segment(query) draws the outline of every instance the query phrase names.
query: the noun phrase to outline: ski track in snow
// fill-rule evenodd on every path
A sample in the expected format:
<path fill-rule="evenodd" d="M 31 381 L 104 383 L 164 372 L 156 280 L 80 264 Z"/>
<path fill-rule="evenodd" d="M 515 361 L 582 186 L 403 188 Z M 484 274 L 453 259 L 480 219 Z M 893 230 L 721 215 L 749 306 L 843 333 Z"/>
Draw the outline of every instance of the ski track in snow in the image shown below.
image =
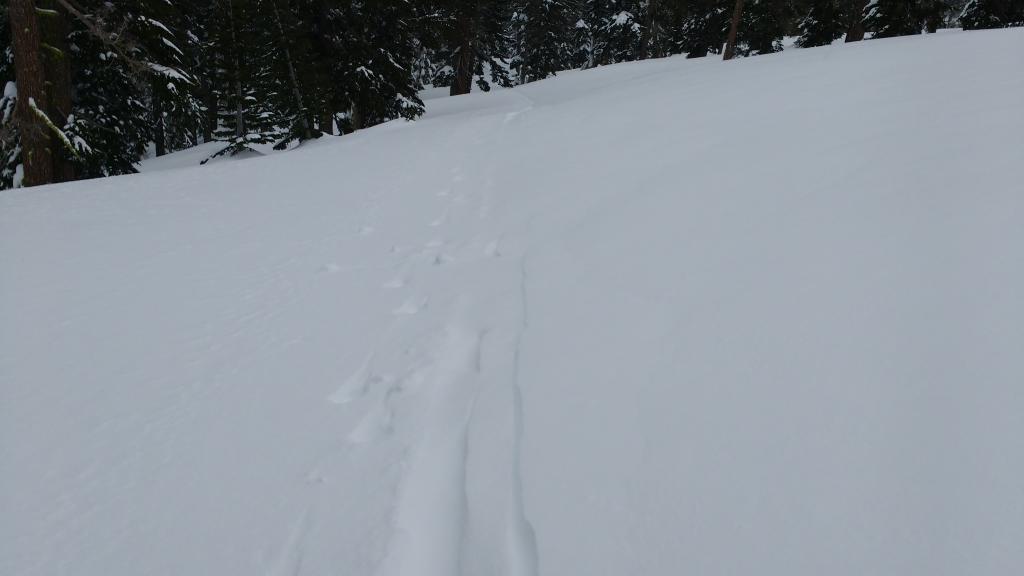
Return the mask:
<path fill-rule="evenodd" d="M 520 262 L 520 305 L 521 321 L 515 337 L 513 385 L 513 404 L 514 442 L 512 448 L 513 469 L 512 486 L 513 493 L 510 502 L 513 525 L 509 531 L 510 539 L 510 553 L 509 558 L 510 574 L 517 576 L 537 576 L 539 572 L 535 530 L 527 518 L 523 499 L 522 440 L 524 432 L 524 420 L 522 390 L 521 382 L 523 341 L 529 325 L 529 303 L 527 289 L 528 282 L 527 269 L 527 257 L 525 253 Z"/>
<path fill-rule="evenodd" d="M 375 572 L 380 576 L 447 576 L 467 573 L 463 563 L 467 557 L 496 567 L 508 576 L 537 576 L 538 564 L 535 536 L 524 510 L 520 446 L 524 421 L 519 383 L 521 347 L 527 325 L 526 258 L 507 260 L 505 269 L 518 266 L 518 286 L 507 293 L 518 297 L 518 303 L 476 302 L 482 311 L 519 306 L 519 318 L 474 316 L 474 328 L 464 322 L 459 311 L 464 305 L 454 305 L 450 321 L 418 376 L 430 385 L 424 392 L 430 403 L 421 425 L 420 440 L 412 446 L 394 515 L 394 531 L 385 557 Z M 469 533 L 468 516 L 477 512 L 466 491 L 467 468 L 478 465 L 469 450 L 470 430 L 477 395 L 488 382 L 505 382 L 510 444 L 492 448 L 507 457 L 509 474 L 503 489 L 506 506 L 493 509 L 505 517 L 487 520 L 482 523 L 503 525 L 502 535 L 492 534 L 483 539 L 501 538 L 482 547 L 501 557 L 479 559 L 478 552 L 464 547 L 480 538 Z M 466 179 L 461 167 L 451 170 L 451 186 L 437 195 L 448 202 L 442 217 L 430 222 L 428 228 L 439 228 L 454 220 L 453 215 L 466 200 L 476 196 L 476 239 L 468 244 L 478 246 L 477 259 L 492 260 L 501 256 L 502 235 L 491 241 L 478 240 L 488 229 L 497 164 L 491 158 L 482 169 L 483 186 L 477 190 L 461 190 Z M 510 335 L 505 339 L 513 344 L 511 380 L 488 372 L 483 350 L 486 337 L 492 330 Z M 392 391 L 370 411 L 350 436 L 350 441 L 363 442 L 375 440 L 382 420 L 394 417 L 390 409 L 382 416 Z M 459 260 L 447 252 L 453 247 L 438 237 L 424 243 L 424 254 L 434 254 L 422 261 L 434 266 Z M 533 101 L 526 99 L 526 105 L 504 116 L 492 138 L 502 140 L 505 127 L 533 108 Z M 397 315 L 413 315 L 425 306 L 430 296 L 414 296 L 392 312 Z M 427 287 L 398 278 L 385 284 L 386 288 L 407 288 L 423 294 Z M 355 377 L 365 380 L 365 366 Z M 358 387 L 348 382 L 342 390 Z"/>

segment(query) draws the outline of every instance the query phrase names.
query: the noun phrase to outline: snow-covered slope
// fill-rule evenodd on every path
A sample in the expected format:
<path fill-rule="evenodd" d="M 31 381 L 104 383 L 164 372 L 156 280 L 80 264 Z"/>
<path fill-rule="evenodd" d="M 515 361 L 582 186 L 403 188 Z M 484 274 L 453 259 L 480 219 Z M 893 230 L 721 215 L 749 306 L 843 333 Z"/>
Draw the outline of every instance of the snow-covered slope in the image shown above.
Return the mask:
<path fill-rule="evenodd" d="M 864 42 L 735 61 L 666 59 L 578 72 L 512 90 L 434 100 L 422 121 L 394 123 L 267 157 L 0 194 L 0 574 L 101 576 L 762 574 L 767 575 L 1008 575 L 1024 569 L 1024 29 Z"/>

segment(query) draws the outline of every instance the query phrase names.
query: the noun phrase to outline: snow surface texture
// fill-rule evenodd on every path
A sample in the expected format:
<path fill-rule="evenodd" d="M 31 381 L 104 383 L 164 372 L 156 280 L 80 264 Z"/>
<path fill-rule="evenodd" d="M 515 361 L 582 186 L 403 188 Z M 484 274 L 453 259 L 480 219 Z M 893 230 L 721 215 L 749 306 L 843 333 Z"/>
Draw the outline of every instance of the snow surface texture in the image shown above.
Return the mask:
<path fill-rule="evenodd" d="M 373 576 L 711 574 L 806 575 L 1006 575 L 1024 571 L 1024 43 L 1021 29 L 863 42 L 734 61 L 665 59 L 571 73 L 513 90 L 433 100 L 424 120 L 397 122 L 278 155 L 0 194 L 0 575 L 352 575 Z"/>

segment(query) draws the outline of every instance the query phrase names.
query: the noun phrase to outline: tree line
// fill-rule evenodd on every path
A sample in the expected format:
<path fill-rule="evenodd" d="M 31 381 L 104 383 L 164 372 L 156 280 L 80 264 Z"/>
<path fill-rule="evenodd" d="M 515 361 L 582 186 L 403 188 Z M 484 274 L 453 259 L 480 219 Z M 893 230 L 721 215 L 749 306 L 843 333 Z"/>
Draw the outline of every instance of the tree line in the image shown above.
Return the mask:
<path fill-rule="evenodd" d="M 0 9 L 0 86 L 0 189 L 136 172 L 139 160 L 208 142 L 219 142 L 211 157 L 252 153 L 259 144 L 283 148 L 329 134 L 343 134 L 397 118 L 415 119 L 425 109 L 419 95 L 424 86 L 448 87 L 452 96 L 540 80 L 562 71 L 679 54 L 692 58 L 720 54 L 726 59 L 781 51 L 784 36 L 798 36 L 797 47 L 823 46 L 835 41 L 917 34 L 957 23 L 969 29 L 1024 25 L 1024 0 L 118 0 L 8 0 Z"/>

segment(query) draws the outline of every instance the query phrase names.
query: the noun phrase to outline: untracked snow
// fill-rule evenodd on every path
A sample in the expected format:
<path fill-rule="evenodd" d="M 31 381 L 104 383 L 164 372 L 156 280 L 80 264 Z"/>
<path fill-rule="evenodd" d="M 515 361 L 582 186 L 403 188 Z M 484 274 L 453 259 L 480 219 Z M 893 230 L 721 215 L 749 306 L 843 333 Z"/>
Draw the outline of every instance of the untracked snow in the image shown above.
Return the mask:
<path fill-rule="evenodd" d="M 140 175 L 0 193 L 0 574 L 15 576 L 233 576 L 910 575 L 1006 576 L 1024 569 L 1024 29 L 860 42 L 733 61 L 662 59 L 575 72 L 515 89 L 429 101 L 428 115 L 262 157 L 189 167 L 208 155 L 203 149 L 156 160 Z"/>

